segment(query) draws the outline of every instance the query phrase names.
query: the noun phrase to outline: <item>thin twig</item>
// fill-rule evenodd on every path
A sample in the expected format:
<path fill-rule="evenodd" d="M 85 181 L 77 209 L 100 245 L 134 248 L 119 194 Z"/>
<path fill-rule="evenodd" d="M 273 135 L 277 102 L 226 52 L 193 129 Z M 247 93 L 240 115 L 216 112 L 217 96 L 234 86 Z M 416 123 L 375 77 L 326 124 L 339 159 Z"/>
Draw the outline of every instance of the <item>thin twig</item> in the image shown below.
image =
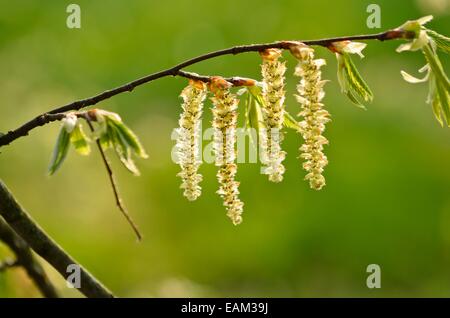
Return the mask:
<path fill-rule="evenodd" d="M 87 297 L 98 298 L 110 298 L 115 296 L 99 281 L 78 263 L 59 246 L 31 217 L 20 205 L 13 196 L 4 183 L 0 179 L 0 215 L 8 224 L 31 248 L 51 265 L 66 279 L 73 273 L 67 271 L 69 267 L 75 265 L 79 268 L 80 278 L 80 286 L 79 291 Z"/>
<path fill-rule="evenodd" d="M 138 239 L 140 241 L 142 240 L 142 236 L 136 224 L 131 217 L 128 212 L 121 199 L 116 181 L 115 180 L 113 172 L 111 166 L 101 145 L 99 139 L 96 139 L 96 143 L 109 177 L 110 182 L 115 198 L 117 206 L 132 228 Z M 85 118 L 88 125 L 91 131 L 94 132 L 94 128 L 91 122 L 91 119 L 86 114 Z"/>
<path fill-rule="evenodd" d="M 55 287 L 53 286 L 40 263 L 36 260 L 27 243 L 6 223 L 4 219 L 0 216 L 0 240 L 6 244 L 16 256 L 16 260 L 7 260 L 0 264 L 0 270 L 17 266 L 22 266 L 25 270 L 30 278 L 45 298 L 57 298 L 59 297 Z"/>
<path fill-rule="evenodd" d="M 200 62 L 224 55 L 234 55 L 249 52 L 257 52 L 272 48 L 287 49 L 292 41 L 279 41 L 271 43 L 246 45 L 238 46 L 212 52 L 187 60 L 172 67 L 146 76 L 110 90 L 105 91 L 92 97 L 76 101 L 54 109 L 38 116 L 14 130 L 10 131 L 3 135 L 0 135 L 0 147 L 10 144 L 13 141 L 28 134 L 33 129 L 48 123 L 48 115 L 63 113 L 69 111 L 79 110 L 86 107 L 91 106 L 119 94 L 126 92 L 131 92 L 134 88 L 157 79 L 169 76 L 178 76 L 206 81 L 210 78 L 209 77 L 197 76 L 195 74 L 182 71 L 182 69 Z M 328 47 L 332 42 L 359 40 L 377 40 L 382 41 L 405 38 L 412 38 L 414 34 L 397 29 L 375 34 L 338 37 L 315 40 L 297 41 L 309 45 Z"/>

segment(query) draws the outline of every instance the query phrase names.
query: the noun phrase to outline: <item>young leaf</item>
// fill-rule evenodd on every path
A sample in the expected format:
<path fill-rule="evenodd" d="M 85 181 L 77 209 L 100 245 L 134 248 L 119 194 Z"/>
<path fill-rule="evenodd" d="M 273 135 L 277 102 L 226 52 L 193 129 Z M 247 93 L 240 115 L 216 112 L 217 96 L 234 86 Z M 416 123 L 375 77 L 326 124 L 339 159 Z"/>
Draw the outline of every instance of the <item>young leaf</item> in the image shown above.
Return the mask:
<path fill-rule="evenodd" d="M 112 147 L 112 141 L 111 137 L 109 133 L 110 132 L 106 130 L 100 135 L 99 140 L 101 146 L 103 150 L 106 150 Z"/>
<path fill-rule="evenodd" d="M 247 87 L 248 95 L 245 103 L 246 107 L 246 127 L 250 128 L 254 128 L 259 135 L 260 130 L 265 128 L 262 110 L 264 104 L 264 100 L 262 96 L 262 90 L 260 86 L 253 86 Z M 286 110 L 284 113 L 283 126 L 299 131 L 301 129 L 299 124 L 292 115 L 291 116 Z"/>
<path fill-rule="evenodd" d="M 336 54 L 338 70 L 337 71 L 337 76 L 338 82 L 341 88 L 341 91 L 344 93 L 348 91 L 349 90 L 348 83 L 346 79 L 345 70 L 345 66 L 344 57 L 340 54 Z"/>
<path fill-rule="evenodd" d="M 70 143 L 70 135 L 67 131 L 63 124 L 62 125 L 55 145 L 51 161 L 48 169 L 49 175 L 53 175 L 59 168 L 62 164 L 67 155 L 69 149 Z"/>
<path fill-rule="evenodd" d="M 138 176 L 140 175 L 140 172 L 136 166 L 134 161 L 131 157 L 131 153 L 128 151 L 127 150 L 127 154 L 119 157 L 124 166 L 130 171 L 133 175 Z"/>
<path fill-rule="evenodd" d="M 441 115 L 441 106 L 439 101 L 439 97 L 435 94 L 435 95 L 432 101 L 432 106 L 433 112 L 436 118 L 442 127 L 444 124 Z"/>
<path fill-rule="evenodd" d="M 252 101 L 252 97 L 248 91 L 246 87 L 242 89 L 246 91 L 239 94 L 241 95 L 245 93 L 247 93 L 247 95 L 244 101 L 245 117 L 245 130 L 249 135 L 249 139 L 250 143 L 256 151 L 256 143 L 254 139 L 255 136 L 253 134 L 251 129 L 252 127 L 250 117 L 251 110 L 252 104 L 251 106 Z"/>
<path fill-rule="evenodd" d="M 283 124 L 285 127 L 293 129 L 299 132 L 301 131 L 301 128 L 299 124 L 292 115 L 290 115 L 286 110 L 284 114 L 284 119 Z"/>
<path fill-rule="evenodd" d="M 244 124 L 245 122 L 245 127 L 247 130 L 251 128 L 250 123 L 250 102 L 251 96 L 247 89 L 248 88 L 243 88 L 240 94 L 238 92 L 238 95 L 243 95 L 243 94 L 247 93 L 247 94 L 244 101 L 245 119 Z"/>
<path fill-rule="evenodd" d="M 103 115 L 97 115 L 97 122 L 99 125 L 98 127 L 93 133 L 94 138 L 98 139 L 103 150 L 106 150 L 112 147 L 113 147 L 113 138 L 110 127 L 109 128 L 108 123 Z"/>
<path fill-rule="evenodd" d="M 340 84 L 343 93 L 345 93 L 352 102 L 357 106 L 365 109 L 364 105 L 358 100 L 358 96 L 367 102 L 371 102 L 373 99 L 373 94 L 366 82 L 364 81 L 350 57 L 346 52 L 341 54 L 337 53 L 338 67 L 338 81 Z"/>
<path fill-rule="evenodd" d="M 441 107 L 437 93 L 435 79 L 434 74 L 430 71 L 428 76 L 429 84 L 429 90 L 427 100 L 426 102 L 432 106 L 432 109 L 436 119 L 437 119 L 442 127 L 444 123 L 442 119 L 441 112 Z"/>
<path fill-rule="evenodd" d="M 368 85 L 361 76 L 352 60 L 348 54 L 344 54 L 345 56 L 344 60 L 345 64 L 346 75 L 351 86 L 356 94 L 363 98 L 367 102 L 371 102 L 373 99 L 373 94 Z"/>
<path fill-rule="evenodd" d="M 74 147 L 77 152 L 82 155 L 89 155 L 91 150 L 88 142 L 88 138 L 87 137 L 82 129 L 82 127 L 78 122 L 70 134 L 70 141 Z"/>
<path fill-rule="evenodd" d="M 137 156 L 141 157 L 142 158 L 148 158 L 148 156 L 145 151 L 138 138 L 131 129 L 129 129 L 122 121 L 118 121 L 115 119 L 109 118 L 107 119 L 111 121 L 111 124 L 115 127 L 117 131 L 128 145 L 133 149 Z"/>
<path fill-rule="evenodd" d="M 249 133 L 250 142 L 256 149 L 257 145 L 256 140 L 254 140 L 254 137 L 250 129 L 255 129 L 257 136 L 259 136 L 260 128 L 261 130 L 264 126 L 262 111 L 261 106 L 262 99 L 261 90 L 255 89 L 250 89 L 254 87 L 247 87 L 247 97 L 245 101 L 245 126 Z"/>
<path fill-rule="evenodd" d="M 440 83 L 448 92 L 450 89 L 450 82 L 447 76 L 444 71 L 441 63 L 436 53 L 431 46 L 432 45 L 426 45 L 423 49 L 423 51 L 427 60 L 427 61 L 430 66 L 433 73 L 435 74 L 437 82 Z"/>
<path fill-rule="evenodd" d="M 450 126 L 450 101 L 449 94 L 448 90 L 445 89 L 441 83 L 437 82 L 436 86 L 438 101 L 445 116 L 447 123 L 448 126 Z M 437 97 L 436 99 L 435 103 L 436 101 L 437 103 Z"/>
<path fill-rule="evenodd" d="M 432 38 L 432 39 L 435 43 L 438 49 L 439 49 L 448 54 L 450 54 L 450 38 L 438 33 L 434 31 L 429 29 L 425 29 L 428 36 Z"/>
<path fill-rule="evenodd" d="M 424 54 L 433 74 L 435 92 L 433 92 L 433 98 L 432 102 L 433 108 L 436 115 L 436 109 L 440 104 L 440 108 L 445 117 L 448 126 L 450 126 L 450 100 L 449 96 L 450 92 L 450 82 L 447 76 L 444 71 L 441 63 L 436 53 L 430 45 L 426 45 L 423 49 Z"/>
<path fill-rule="evenodd" d="M 250 99 L 249 112 L 249 119 L 250 127 L 253 128 L 259 133 L 259 131 L 265 127 L 264 122 L 262 111 L 262 106 L 259 101 L 255 98 L 251 97 Z"/>
<path fill-rule="evenodd" d="M 135 175 L 140 175 L 140 173 L 131 157 L 131 151 L 130 147 L 125 140 L 118 129 L 112 122 L 108 120 L 107 123 L 108 129 L 108 133 L 110 136 L 113 147 L 116 153 L 121 161 L 128 170 Z"/>
<path fill-rule="evenodd" d="M 339 83 L 341 87 L 341 91 L 350 99 L 350 101 L 358 107 L 363 108 L 361 109 L 366 109 L 364 105 L 360 102 L 358 100 L 353 94 L 346 74 L 346 70 L 344 58 L 341 54 L 336 54 L 338 62 L 338 70 L 337 74 L 338 82 Z"/>
<path fill-rule="evenodd" d="M 410 83 L 414 83 L 413 84 L 425 82 L 429 80 L 430 73 L 428 64 L 418 72 L 422 72 L 422 70 L 426 70 L 427 72 L 427 73 L 424 77 L 420 79 L 415 77 L 404 71 L 401 71 L 401 74 L 404 80 Z"/>
<path fill-rule="evenodd" d="M 122 121 L 119 115 L 115 113 L 102 110 L 96 110 L 96 118 L 99 125 L 99 129 L 94 134 L 99 140 L 101 147 L 105 150 L 112 147 L 118 156 L 123 165 L 131 172 L 136 175 L 140 174 L 132 158 L 132 151 L 138 156 L 142 158 L 147 158 L 148 156 L 137 137 Z"/>

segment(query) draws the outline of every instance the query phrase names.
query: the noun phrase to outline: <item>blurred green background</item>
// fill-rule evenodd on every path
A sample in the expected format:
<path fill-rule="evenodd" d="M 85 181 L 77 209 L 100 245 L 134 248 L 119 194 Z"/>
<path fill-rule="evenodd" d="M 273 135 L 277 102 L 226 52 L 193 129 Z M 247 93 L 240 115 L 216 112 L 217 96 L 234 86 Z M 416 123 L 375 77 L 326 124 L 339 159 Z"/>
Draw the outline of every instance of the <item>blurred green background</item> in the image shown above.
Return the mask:
<path fill-rule="evenodd" d="M 240 164 L 238 174 L 242 199 L 245 203 L 244 223 L 236 228 L 229 220 L 216 191 L 215 167 L 211 164 L 201 165 L 203 194 L 194 204 L 185 200 L 179 187 L 178 166 L 171 161 L 171 132 L 176 127 L 180 109 L 179 93 L 187 81 L 181 78 L 165 78 L 101 103 L 97 106 L 120 113 L 125 122 L 137 132 L 150 155 L 149 160 L 137 160 L 143 176 L 134 178 L 111 156 L 124 201 L 146 237 L 142 243 L 136 243 L 131 231 L 115 206 L 108 180 L 98 153 L 83 158 L 71 151 L 61 170 L 49 179 L 46 170 L 59 127 L 58 123 L 48 125 L 2 149 L 0 156 L 0 176 L 23 205 L 51 236 L 117 294 L 123 297 L 231 296 L 280 297 L 320 296 L 325 297 L 450 296 L 450 129 L 441 128 L 426 103 L 427 85 L 413 85 L 401 80 L 400 69 L 415 74 L 425 61 L 420 53 L 395 53 L 398 42 L 370 42 L 363 60 L 354 59 L 376 96 L 366 112 L 353 106 L 340 91 L 337 83 L 335 57 L 324 49 L 318 48 L 316 55 L 327 59 L 323 77 L 332 81 L 326 85 L 325 105 L 334 118 L 325 131 L 331 145 L 325 148 L 330 162 L 326 170 L 327 186 L 320 192 L 310 191 L 297 157 L 301 137 L 292 131 L 287 133 L 283 146 L 287 152 L 285 181 L 280 184 L 271 184 L 259 171 L 259 164 Z M 262 1 L 76 1 L 81 7 L 82 28 L 77 31 L 66 27 L 68 1 L 27 1 L 15 2 L 0 0 L 0 132 L 15 128 L 35 115 L 74 100 L 90 96 L 202 53 L 235 45 L 290 39 L 307 39 L 378 32 L 428 14 L 436 15 L 429 27 L 448 35 L 450 4 L 448 0 L 376 1 L 381 7 L 382 30 L 366 28 L 366 7 L 374 1 Z M 237 56 L 225 56 L 196 65 L 187 69 L 198 73 L 259 78 L 259 55 L 250 53 Z M 40 296 L 21 269 L 13 269 L 0 274 L 0 297 Z M 288 66 L 287 108 L 294 114 L 300 108 L 292 97 L 297 79 L 292 76 L 295 61 L 285 53 Z M 371 290 L 366 287 L 366 266 L 373 263 L 380 264 L 382 272 L 382 289 Z M 80 297 L 76 291 L 67 289 L 63 280 L 46 265 L 52 278 L 65 296 Z M 0 259 L 11 254 L 0 243 Z M 205 111 L 204 126 L 211 120 L 211 112 Z M 440 55 L 448 74 L 449 59 Z"/>

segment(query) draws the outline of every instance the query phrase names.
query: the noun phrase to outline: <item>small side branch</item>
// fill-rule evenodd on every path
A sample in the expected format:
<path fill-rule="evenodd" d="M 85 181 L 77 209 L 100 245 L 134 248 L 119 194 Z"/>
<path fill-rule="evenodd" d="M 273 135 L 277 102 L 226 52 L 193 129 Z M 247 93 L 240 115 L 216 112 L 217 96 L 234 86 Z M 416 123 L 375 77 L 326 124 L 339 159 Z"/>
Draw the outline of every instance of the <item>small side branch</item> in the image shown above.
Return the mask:
<path fill-rule="evenodd" d="M 50 281 L 41 265 L 35 258 L 28 245 L 20 236 L 16 234 L 4 220 L 1 216 L 0 219 L 0 240 L 6 244 L 16 256 L 16 260 L 7 260 L 2 263 L 0 267 L 4 269 L 18 266 L 22 266 L 25 270 L 30 278 L 34 283 L 44 297 L 51 298 L 57 298 L 58 296 L 55 288 Z"/>
<path fill-rule="evenodd" d="M 99 139 L 96 139 L 96 144 L 101 155 L 104 164 L 108 174 L 110 182 L 114 195 L 117 206 L 125 218 L 132 228 L 138 239 L 140 241 L 142 240 L 142 236 L 136 224 L 131 217 L 128 212 L 121 199 L 116 181 L 115 180 L 113 172 L 111 166 L 101 145 Z M 85 117 L 85 118 L 91 131 L 94 132 L 93 126 L 88 116 Z"/>
<path fill-rule="evenodd" d="M 99 298 L 110 298 L 115 296 L 100 282 L 91 274 L 78 263 L 53 240 L 31 217 L 18 203 L 4 183 L 0 179 L 0 215 L 6 222 L 31 248 L 51 265 L 66 279 L 71 273 L 67 272 L 68 266 L 76 264 L 80 270 L 80 277 L 81 285 L 79 289 L 86 297 Z"/>

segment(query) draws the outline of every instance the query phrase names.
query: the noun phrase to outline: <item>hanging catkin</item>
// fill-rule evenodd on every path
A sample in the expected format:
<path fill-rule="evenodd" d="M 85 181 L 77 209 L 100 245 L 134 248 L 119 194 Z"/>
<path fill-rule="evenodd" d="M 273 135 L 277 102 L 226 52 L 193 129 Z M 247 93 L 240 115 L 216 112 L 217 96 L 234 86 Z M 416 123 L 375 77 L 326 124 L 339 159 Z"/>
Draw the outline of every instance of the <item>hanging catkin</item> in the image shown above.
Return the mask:
<path fill-rule="evenodd" d="M 215 165 L 219 167 L 217 176 L 220 186 L 217 192 L 222 198 L 227 211 L 227 215 L 232 221 L 234 225 L 242 223 L 243 202 L 238 197 L 239 192 L 238 188 L 239 182 L 235 181 L 235 176 L 237 171 L 235 142 L 236 144 L 237 108 L 239 101 L 236 96 L 230 92 L 230 88 L 231 84 L 221 77 L 212 77 L 210 83 L 210 90 L 215 95 L 211 99 L 214 105 L 212 110 L 213 114 L 214 142 Z"/>
<path fill-rule="evenodd" d="M 319 190 L 326 184 L 325 179 L 322 173 L 328 162 L 326 157 L 323 152 L 323 145 L 328 144 L 328 140 L 322 135 L 325 129 L 325 124 L 330 121 L 330 116 L 327 110 L 324 109 L 324 104 L 321 102 L 325 94 L 323 88 L 326 81 L 321 79 L 321 67 L 327 63 L 322 59 L 314 59 L 314 50 L 310 47 L 301 44 L 291 47 L 291 52 L 298 60 L 298 64 L 295 70 L 295 75 L 302 78 L 297 86 L 297 100 L 301 105 L 302 111 L 298 114 L 303 119 L 300 123 L 301 131 L 304 139 L 304 143 L 300 148 L 301 156 L 305 161 L 302 167 L 308 172 L 304 179 L 309 180 L 311 189 Z"/>
<path fill-rule="evenodd" d="M 201 120 L 204 99 L 207 91 L 206 86 L 203 82 L 191 80 L 188 86 L 184 88 L 180 95 L 183 99 L 182 107 L 183 111 L 180 116 L 179 123 L 177 143 L 177 154 L 178 160 L 181 170 L 178 175 L 182 180 L 181 188 L 184 189 L 184 196 L 191 201 L 195 200 L 201 195 L 201 188 L 199 184 L 203 177 L 198 173 L 198 169 L 201 163 L 200 155 L 199 151 Z"/>
<path fill-rule="evenodd" d="M 261 161 L 264 166 L 262 172 L 268 175 L 270 181 L 277 182 L 282 181 L 285 168 L 282 163 L 285 158 L 285 153 L 281 148 L 281 142 L 283 138 L 281 131 L 283 125 L 285 109 L 284 105 L 285 95 L 285 79 L 284 74 L 286 70 L 285 62 L 280 62 L 281 50 L 275 49 L 268 49 L 260 52 L 263 62 L 261 66 L 261 71 L 263 79 L 263 97 L 264 103 L 263 112 L 264 120 L 266 127 L 265 131 L 260 135 L 261 155 Z"/>

